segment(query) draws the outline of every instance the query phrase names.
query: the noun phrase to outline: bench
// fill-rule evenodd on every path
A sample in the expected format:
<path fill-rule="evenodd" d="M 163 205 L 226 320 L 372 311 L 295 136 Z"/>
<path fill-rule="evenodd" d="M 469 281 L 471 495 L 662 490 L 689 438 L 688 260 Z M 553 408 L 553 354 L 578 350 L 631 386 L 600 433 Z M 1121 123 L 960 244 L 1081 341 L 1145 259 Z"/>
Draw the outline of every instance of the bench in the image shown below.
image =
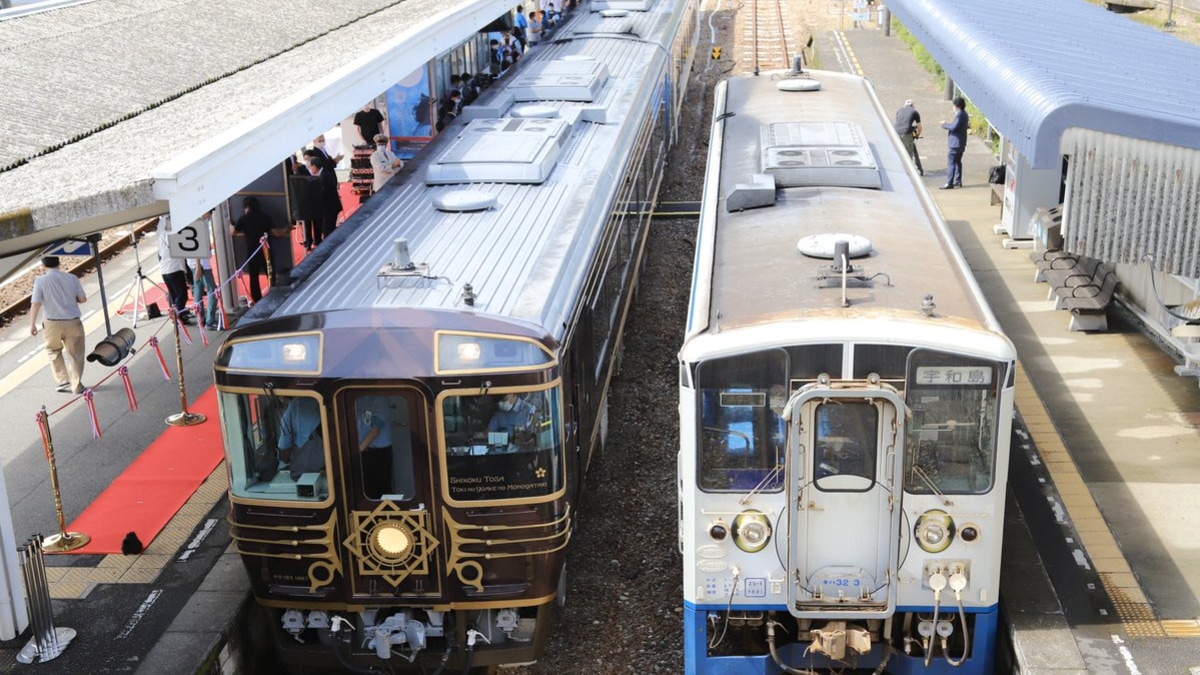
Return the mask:
<path fill-rule="evenodd" d="M 990 198 L 990 205 L 994 206 L 1002 203 L 1005 186 L 1002 184 L 990 184 L 991 189 Z"/>
<path fill-rule="evenodd" d="M 1034 282 L 1043 282 L 1047 280 L 1045 274 L 1046 270 L 1057 269 L 1066 270 L 1074 267 L 1078 262 L 1079 256 L 1067 252 L 1060 249 L 1045 249 L 1040 251 L 1036 250 L 1029 255 L 1035 266 Z"/>
<path fill-rule="evenodd" d="M 1084 285 L 1091 282 L 1102 265 L 1101 261 L 1097 259 L 1083 256 L 1072 258 L 1061 258 L 1040 270 L 1042 278 L 1051 285 L 1048 299 L 1052 300 L 1056 299 L 1056 290 L 1061 287 L 1073 287 L 1077 285 Z"/>
<path fill-rule="evenodd" d="M 1115 267 L 1102 263 L 1096 269 L 1093 275 L 1085 278 L 1081 275 L 1070 277 L 1065 284 L 1054 289 L 1058 308 L 1071 312 L 1072 316 L 1069 328 L 1072 331 L 1100 331 L 1107 330 L 1107 308 L 1111 301 L 1119 283 Z"/>

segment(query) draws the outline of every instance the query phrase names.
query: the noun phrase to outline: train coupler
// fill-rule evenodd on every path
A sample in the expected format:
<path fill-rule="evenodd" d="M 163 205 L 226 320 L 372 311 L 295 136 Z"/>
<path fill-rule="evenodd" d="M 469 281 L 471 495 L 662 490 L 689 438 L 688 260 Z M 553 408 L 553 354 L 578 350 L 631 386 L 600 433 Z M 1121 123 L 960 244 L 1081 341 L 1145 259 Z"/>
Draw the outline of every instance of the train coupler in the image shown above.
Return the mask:
<path fill-rule="evenodd" d="M 810 630 L 810 635 L 812 639 L 811 652 L 823 654 L 834 660 L 844 660 L 848 650 L 855 654 L 867 654 L 871 648 L 871 634 L 867 629 L 841 621 L 826 623 L 823 627 Z"/>

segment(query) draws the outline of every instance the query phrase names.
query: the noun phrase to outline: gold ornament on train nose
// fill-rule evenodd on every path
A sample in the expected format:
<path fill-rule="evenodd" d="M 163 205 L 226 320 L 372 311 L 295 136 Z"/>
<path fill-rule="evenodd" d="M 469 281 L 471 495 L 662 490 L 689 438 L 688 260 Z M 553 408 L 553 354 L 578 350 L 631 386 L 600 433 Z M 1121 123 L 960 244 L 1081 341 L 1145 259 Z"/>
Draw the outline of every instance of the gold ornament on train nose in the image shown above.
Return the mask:
<path fill-rule="evenodd" d="M 414 537 L 412 532 L 407 526 L 400 522 L 388 520 L 377 524 L 370 534 L 369 541 L 371 547 L 379 557 L 395 560 L 402 560 L 412 553 L 414 542 Z"/>

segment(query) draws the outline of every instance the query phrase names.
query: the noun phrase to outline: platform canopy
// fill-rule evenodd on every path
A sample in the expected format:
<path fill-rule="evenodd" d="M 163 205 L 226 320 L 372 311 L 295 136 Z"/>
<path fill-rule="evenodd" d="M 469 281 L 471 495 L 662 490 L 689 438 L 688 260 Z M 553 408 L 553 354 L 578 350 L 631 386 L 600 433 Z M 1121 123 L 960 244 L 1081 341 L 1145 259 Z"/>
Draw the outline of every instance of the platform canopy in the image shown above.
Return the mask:
<path fill-rule="evenodd" d="M 1067 196 L 1063 225 L 1066 249 L 1111 261 L 1136 264 L 1152 258 L 1155 268 L 1193 278 L 1200 277 L 1200 65 L 1200 47 L 1082 0 L 886 0 L 891 11 L 937 60 L 950 77 L 1034 169 L 1058 168 L 1068 155 Z"/>
<path fill-rule="evenodd" d="M 0 21 L 0 257 L 169 211 L 177 222 L 189 222 L 257 178 L 288 155 L 438 55 L 450 49 L 513 7 L 511 0 L 255 0 L 91 0 Z"/>

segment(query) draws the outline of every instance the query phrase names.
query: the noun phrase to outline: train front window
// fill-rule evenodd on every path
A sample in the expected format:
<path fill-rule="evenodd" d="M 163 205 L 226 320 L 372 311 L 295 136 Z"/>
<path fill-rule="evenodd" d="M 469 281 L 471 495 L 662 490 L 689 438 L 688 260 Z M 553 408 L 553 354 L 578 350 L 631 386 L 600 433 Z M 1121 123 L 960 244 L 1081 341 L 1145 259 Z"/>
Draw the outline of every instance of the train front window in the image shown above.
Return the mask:
<path fill-rule="evenodd" d="M 226 449 L 234 497 L 311 502 L 328 498 L 327 454 L 324 412 L 319 400 L 310 396 L 284 396 L 269 392 L 258 394 L 242 394 L 222 392 L 220 401 Z"/>
<path fill-rule="evenodd" d="M 509 391 L 452 395 L 443 399 L 441 410 L 445 439 L 448 486 L 451 499 L 461 501 L 532 499 L 553 495 L 563 488 L 564 474 L 562 447 L 563 429 L 560 389 L 556 388 L 537 391 Z"/>
<path fill-rule="evenodd" d="M 786 434 L 782 413 L 787 400 L 787 355 L 782 349 L 707 361 L 700 364 L 697 371 L 699 418 L 699 487 L 706 491 L 779 491 L 783 485 L 782 461 Z"/>
<path fill-rule="evenodd" d="M 818 404 L 815 414 L 814 463 L 814 485 L 825 492 L 862 491 L 870 489 L 875 484 L 879 410 L 869 401 L 835 402 Z"/>
<path fill-rule="evenodd" d="M 915 350 L 909 360 L 906 402 L 912 412 L 907 439 L 904 485 L 906 491 L 919 494 L 984 494 L 992 488 L 995 473 L 999 387 L 1002 380 L 999 363 L 925 350 Z"/>
<path fill-rule="evenodd" d="M 354 445 L 357 449 L 357 464 L 363 493 L 370 500 L 411 501 L 416 495 L 414 453 L 422 451 L 419 430 L 413 417 L 416 406 L 403 396 L 377 393 L 364 393 L 353 398 L 351 406 L 354 417 Z"/>

